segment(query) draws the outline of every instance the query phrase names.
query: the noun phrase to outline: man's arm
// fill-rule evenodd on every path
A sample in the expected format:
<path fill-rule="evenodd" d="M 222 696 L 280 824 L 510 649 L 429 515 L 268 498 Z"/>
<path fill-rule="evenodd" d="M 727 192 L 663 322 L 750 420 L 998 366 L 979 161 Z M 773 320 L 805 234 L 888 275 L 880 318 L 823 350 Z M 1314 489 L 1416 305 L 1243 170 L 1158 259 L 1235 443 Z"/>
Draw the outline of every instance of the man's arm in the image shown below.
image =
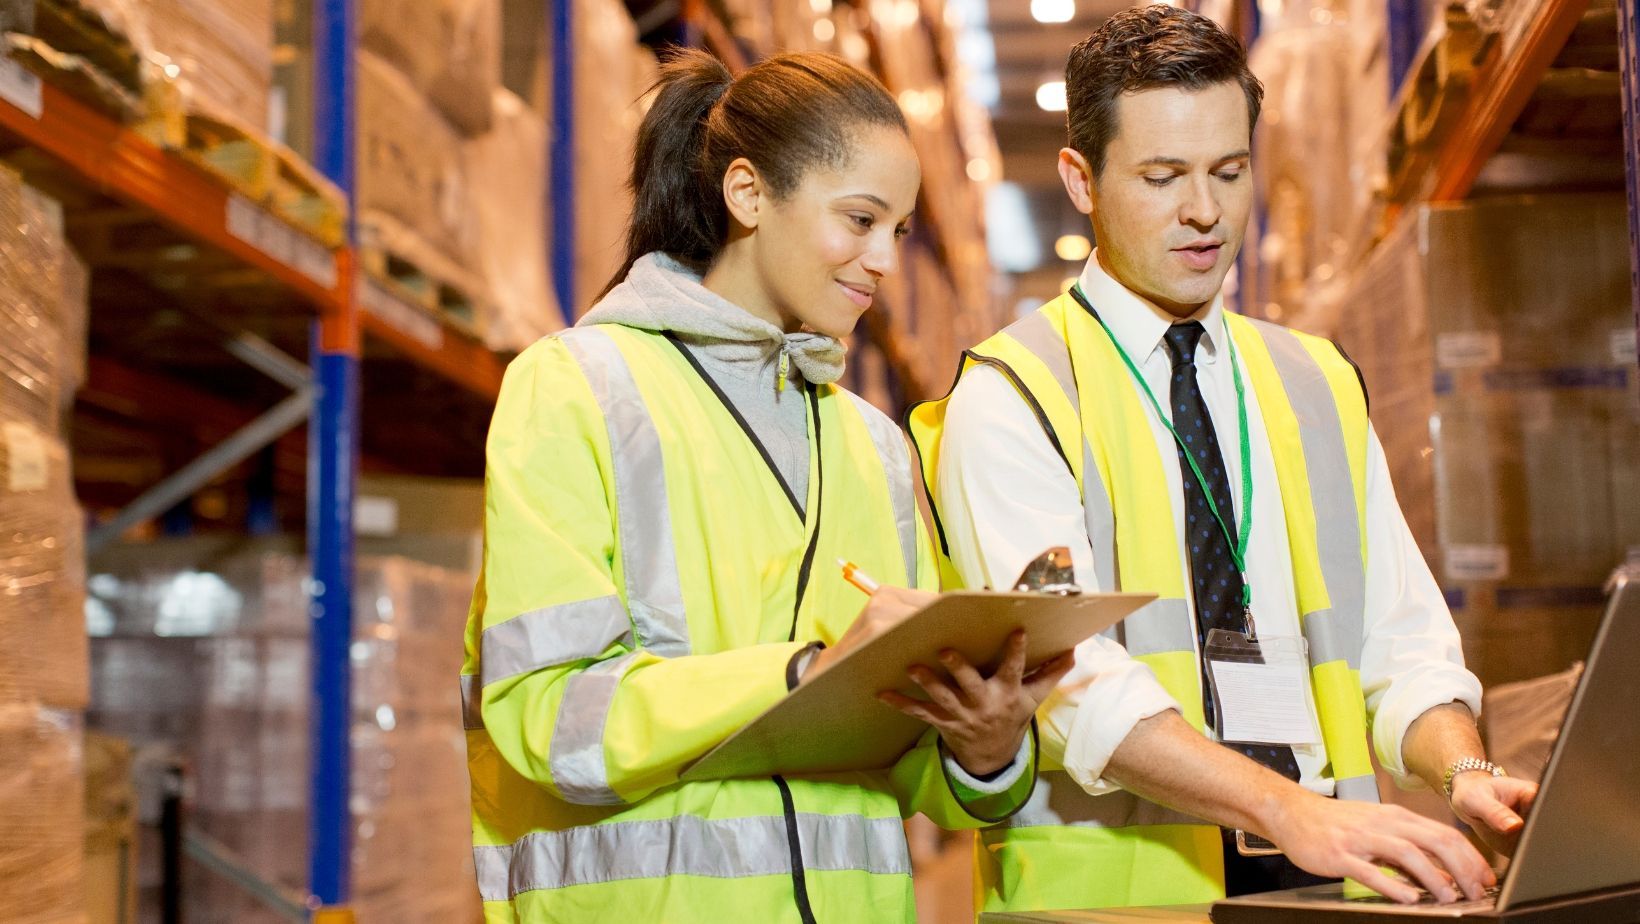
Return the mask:
<path fill-rule="evenodd" d="M 1452 777 L 1449 804 L 1457 817 L 1471 827 L 1488 846 L 1506 856 L 1512 854 L 1524 823 L 1522 816 L 1534 800 L 1538 786 L 1533 782 L 1506 777 L 1494 777 L 1487 771 L 1474 770 L 1458 773 Z M 1431 708 L 1414 721 L 1401 748 L 1408 768 L 1437 792 L 1444 791 L 1445 773 L 1458 761 L 1467 757 L 1484 758 L 1485 753 L 1473 715 L 1464 704 L 1450 703 Z"/>
<path fill-rule="evenodd" d="M 1384 864 L 1396 867 L 1444 902 L 1461 897 L 1452 880 L 1468 898 L 1478 898 L 1497 881 L 1491 869 L 1457 830 L 1398 807 L 1325 798 L 1198 734 L 1174 711 L 1140 721 L 1116 749 L 1105 769 L 1105 776 L 1140 797 L 1213 822 L 1258 833 L 1277 844 L 1296 865 L 1320 876 L 1349 877 L 1400 902 L 1416 901 L 1418 890 L 1382 871 Z"/>
<path fill-rule="evenodd" d="M 1480 682 L 1464 666 L 1460 638 L 1435 579 L 1416 544 L 1398 505 L 1380 442 L 1374 432 L 1369 435 L 1366 514 L 1368 559 L 1363 652 L 1361 676 L 1380 761 L 1400 783 L 1415 779 L 1442 793 L 1445 771 L 1463 757 L 1485 758 L 1475 721 L 1481 694 Z M 1468 772 L 1456 775 L 1449 803 L 1457 817 L 1473 828 L 1490 847 L 1506 855 L 1511 853 L 1522 826 L 1521 814 L 1535 797 L 1536 784 L 1480 772 Z"/>

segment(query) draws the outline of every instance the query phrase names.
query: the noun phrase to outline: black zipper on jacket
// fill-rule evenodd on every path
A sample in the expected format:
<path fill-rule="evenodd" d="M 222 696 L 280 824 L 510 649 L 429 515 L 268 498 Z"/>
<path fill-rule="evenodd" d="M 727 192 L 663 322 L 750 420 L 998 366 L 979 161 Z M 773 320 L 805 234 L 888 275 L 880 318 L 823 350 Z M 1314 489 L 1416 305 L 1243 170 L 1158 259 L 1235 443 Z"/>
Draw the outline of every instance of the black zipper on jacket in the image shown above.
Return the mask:
<path fill-rule="evenodd" d="M 774 462 L 771 455 L 740 412 L 694 355 L 672 331 L 662 331 L 662 336 L 672 343 L 705 383 L 732 417 L 755 448 L 782 489 L 800 520 L 805 518 L 803 505 Z"/>
<path fill-rule="evenodd" d="M 791 628 L 788 637 L 788 641 L 795 641 L 795 631 L 810 575 L 819 539 L 823 506 L 823 457 L 821 433 L 821 423 L 817 388 L 805 382 L 810 408 L 810 416 L 813 422 L 814 436 L 815 479 L 815 502 L 811 535 L 800 566 Z"/>
<path fill-rule="evenodd" d="M 788 640 L 794 641 L 797 622 L 808 584 L 818 543 L 823 493 L 823 459 L 818 388 L 805 381 L 803 385 L 814 430 L 815 498 L 811 533 L 799 569 L 793 614 Z M 739 411 L 689 349 L 669 330 L 661 334 L 673 344 L 728 411 L 757 451 L 785 493 L 800 521 L 810 525 L 802 504 L 775 464 L 770 454 Z M 782 776 L 772 776 L 780 794 L 790 856 L 795 902 L 802 924 L 817 924 L 808 892 L 794 801 L 789 786 Z"/>
<path fill-rule="evenodd" d="M 808 893 L 805 870 L 801 854 L 800 839 L 794 802 L 789 786 L 782 776 L 776 774 L 772 778 L 779 790 L 782 803 L 790 855 L 794 895 L 801 921 L 805 924 L 817 924 Z"/>

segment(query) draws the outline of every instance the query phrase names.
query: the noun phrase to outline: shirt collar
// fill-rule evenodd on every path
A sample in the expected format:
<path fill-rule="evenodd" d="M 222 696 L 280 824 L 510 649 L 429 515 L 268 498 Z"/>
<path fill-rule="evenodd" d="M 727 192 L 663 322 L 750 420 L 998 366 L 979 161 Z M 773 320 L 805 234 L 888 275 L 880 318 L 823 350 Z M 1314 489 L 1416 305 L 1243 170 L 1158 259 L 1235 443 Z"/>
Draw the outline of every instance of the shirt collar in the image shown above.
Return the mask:
<path fill-rule="evenodd" d="M 1143 364 L 1157 350 L 1167 351 L 1162 342 L 1169 326 L 1180 320 L 1127 288 L 1103 269 L 1096 250 L 1089 257 L 1079 278 L 1083 291 L 1122 349 L 1138 364 Z M 1198 363 L 1215 363 L 1219 352 L 1219 339 L 1224 333 L 1222 290 L 1205 307 L 1189 318 L 1203 323 L 1205 331 L 1198 354 Z"/>

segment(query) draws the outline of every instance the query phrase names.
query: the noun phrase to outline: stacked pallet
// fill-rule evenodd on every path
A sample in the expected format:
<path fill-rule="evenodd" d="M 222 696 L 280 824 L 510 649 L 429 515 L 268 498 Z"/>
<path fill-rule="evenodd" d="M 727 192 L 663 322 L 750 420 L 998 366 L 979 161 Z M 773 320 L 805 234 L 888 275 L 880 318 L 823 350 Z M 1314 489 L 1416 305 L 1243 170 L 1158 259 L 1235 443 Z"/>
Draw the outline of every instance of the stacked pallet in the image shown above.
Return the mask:
<path fill-rule="evenodd" d="M 92 610 L 100 614 L 92 643 L 96 695 L 90 719 L 95 727 L 130 738 L 142 762 L 178 758 L 192 770 L 191 824 L 227 850 L 255 876 L 290 892 L 307 885 L 306 857 L 310 696 L 306 561 L 281 542 L 226 551 L 202 541 L 118 547 L 98 557 Z M 471 856 L 470 814 L 458 686 L 462 632 L 473 578 L 467 573 L 388 556 L 361 558 L 356 569 L 352 693 L 352 902 L 360 924 L 472 922 L 480 916 Z M 281 920 L 237 887 L 201 867 L 185 869 L 188 920 L 253 924 Z M 157 897 L 159 870 L 145 860 L 142 896 L 150 908 Z M 155 821 L 150 797 L 147 824 Z"/>
<path fill-rule="evenodd" d="M 87 274 L 64 242 L 58 205 L 25 185 L 15 173 L 0 168 L 0 292 L 8 293 L 0 303 L 0 650 L 7 653 L 0 665 L 0 882 L 7 882 L 6 920 L 33 923 L 80 920 L 82 901 L 82 715 L 89 694 L 83 611 L 84 575 L 81 513 L 75 501 L 62 420 L 83 373 Z"/>

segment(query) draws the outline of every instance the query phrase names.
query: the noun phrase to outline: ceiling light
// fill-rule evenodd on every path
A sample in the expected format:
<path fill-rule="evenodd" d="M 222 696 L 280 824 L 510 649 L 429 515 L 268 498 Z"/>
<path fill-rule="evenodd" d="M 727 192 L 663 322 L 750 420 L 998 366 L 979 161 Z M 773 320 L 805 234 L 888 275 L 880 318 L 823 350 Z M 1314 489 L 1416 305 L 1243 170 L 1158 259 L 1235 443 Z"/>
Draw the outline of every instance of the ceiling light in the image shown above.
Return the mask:
<path fill-rule="evenodd" d="M 822 43 L 829 43 L 835 36 L 835 27 L 832 21 L 828 18 L 822 18 L 815 21 L 813 28 L 813 33 L 816 40 Z"/>
<path fill-rule="evenodd" d="M 966 165 L 967 176 L 976 183 L 983 183 L 989 180 L 992 174 L 992 168 L 989 160 L 982 157 L 976 157 L 969 160 Z"/>
<path fill-rule="evenodd" d="M 1061 23 L 1070 21 L 1075 15 L 1074 0 L 1031 0 L 1030 9 L 1033 18 L 1039 22 L 1046 23 Z"/>
<path fill-rule="evenodd" d="M 1063 80 L 1045 82 L 1038 87 L 1035 94 L 1036 103 L 1041 109 L 1051 112 L 1063 112 L 1067 109 L 1066 92 L 1066 86 Z"/>
<path fill-rule="evenodd" d="M 830 12 L 832 8 L 832 0 L 810 0 L 810 6 L 812 11 L 820 15 L 824 15 Z"/>
<path fill-rule="evenodd" d="M 1068 234 L 1060 237 L 1055 241 L 1054 248 L 1056 255 L 1062 260 L 1076 262 L 1086 260 L 1092 249 L 1092 244 L 1086 236 L 1079 234 Z"/>

